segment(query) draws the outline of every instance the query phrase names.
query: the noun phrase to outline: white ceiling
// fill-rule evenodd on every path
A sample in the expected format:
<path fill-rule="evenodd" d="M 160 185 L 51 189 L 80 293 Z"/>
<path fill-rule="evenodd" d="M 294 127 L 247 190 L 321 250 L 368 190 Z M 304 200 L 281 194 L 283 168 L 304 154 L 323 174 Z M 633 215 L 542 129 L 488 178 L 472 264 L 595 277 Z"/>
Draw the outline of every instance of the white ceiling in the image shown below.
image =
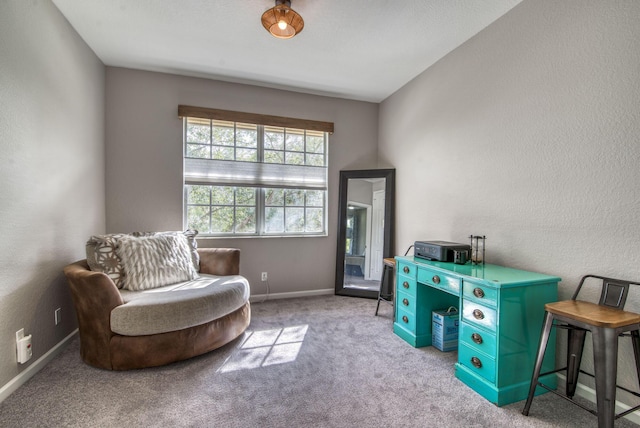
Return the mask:
<path fill-rule="evenodd" d="M 274 38 L 262 27 L 260 19 L 263 12 L 275 4 L 274 0 L 52 0 L 80 35 L 106 65 L 210 78 L 365 101 L 380 102 L 437 61 L 518 4 L 520 0 L 292 0 L 292 8 L 302 15 L 305 22 L 304 30 L 292 39 L 284 40 Z"/>

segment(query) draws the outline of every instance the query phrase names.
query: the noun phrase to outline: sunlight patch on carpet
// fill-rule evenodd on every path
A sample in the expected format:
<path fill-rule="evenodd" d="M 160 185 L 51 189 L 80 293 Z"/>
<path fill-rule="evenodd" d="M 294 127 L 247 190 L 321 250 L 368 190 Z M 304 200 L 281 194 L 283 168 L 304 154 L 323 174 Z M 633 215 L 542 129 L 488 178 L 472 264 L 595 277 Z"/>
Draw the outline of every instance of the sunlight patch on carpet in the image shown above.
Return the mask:
<path fill-rule="evenodd" d="M 259 331 L 247 331 L 246 338 L 244 342 L 239 346 L 238 351 L 228 358 L 218 371 L 222 373 L 241 370 L 253 369 L 272 365 L 290 363 L 295 361 L 300 350 L 308 329 L 308 325 L 297 326 Z"/>

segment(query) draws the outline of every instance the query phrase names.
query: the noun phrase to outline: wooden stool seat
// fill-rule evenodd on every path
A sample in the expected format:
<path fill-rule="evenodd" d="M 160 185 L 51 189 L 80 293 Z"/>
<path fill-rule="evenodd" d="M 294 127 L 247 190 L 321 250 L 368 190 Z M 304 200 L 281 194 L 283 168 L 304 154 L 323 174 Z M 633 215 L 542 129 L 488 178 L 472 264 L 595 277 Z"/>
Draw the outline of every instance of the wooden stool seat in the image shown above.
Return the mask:
<path fill-rule="evenodd" d="M 549 303 L 545 305 L 545 310 L 558 316 L 567 318 L 597 327 L 608 328 L 617 328 L 640 323 L 640 314 L 635 313 L 613 308 L 589 302 L 574 300 L 567 300 L 558 302 Z"/>

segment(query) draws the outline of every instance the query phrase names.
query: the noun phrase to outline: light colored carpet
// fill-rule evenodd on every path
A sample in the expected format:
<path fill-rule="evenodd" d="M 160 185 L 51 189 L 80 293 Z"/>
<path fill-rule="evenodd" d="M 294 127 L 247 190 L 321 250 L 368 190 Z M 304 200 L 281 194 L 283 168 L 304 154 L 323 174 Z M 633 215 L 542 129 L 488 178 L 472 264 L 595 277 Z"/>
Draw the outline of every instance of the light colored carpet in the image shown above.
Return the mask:
<path fill-rule="evenodd" d="M 374 317 L 376 300 L 331 296 L 316 297 L 269 301 L 253 305 L 252 324 L 243 337 L 218 350 L 203 356 L 164 367 L 126 372 L 111 372 L 93 368 L 81 362 L 77 338 L 54 360 L 0 405 L 0 426 L 7 427 L 330 427 L 596 427 L 598 422 L 593 415 L 550 394 L 535 398 L 529 418 L 521 415 L 524 401 L 500 408 L 491 404 L 454 377 L 455 353 L 443 353 L 431 347 L 414 349 L 392 333 L 392 306 L 381 305 L 380 316 Z M 631 422 L 619 420 L 616 427 L 636 427 Z"/>

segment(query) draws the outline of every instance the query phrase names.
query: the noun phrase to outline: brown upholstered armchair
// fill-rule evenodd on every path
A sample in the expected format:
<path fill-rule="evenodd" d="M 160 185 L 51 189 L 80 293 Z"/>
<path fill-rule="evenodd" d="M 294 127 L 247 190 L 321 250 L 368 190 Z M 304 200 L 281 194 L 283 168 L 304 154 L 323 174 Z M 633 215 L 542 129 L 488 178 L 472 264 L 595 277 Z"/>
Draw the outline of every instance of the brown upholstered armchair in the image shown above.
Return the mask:
<path fill-rule="evenodd" d="M 245 294 L 246 302 L 222 316 L 201 324 L 185 328 L 153 334 L 132 336 L 114 333 L 111 328 L 111 312 L 115 308 L 128 303 L 114 283 L 105 273 L 91 271 L 85 259 L 65 266 L 64 271 L 68 281 L 77 314 L 82 358 L 86 363 L 99 368 L 114 370 L 125 370 L 163 365 L 182 360 L 211 351 L 228 343 L 242 334 L 250 323 L 250 306 L 248 298 L 248 288 Z M 239 276 L 240 249 L 203 248 L 198 250 L 200 257 L 200 273 L 221 276 Z M 186 293 L 181 292 L 182 300 Z M 165 307 L 172 308 L 165 302 Z"/>

